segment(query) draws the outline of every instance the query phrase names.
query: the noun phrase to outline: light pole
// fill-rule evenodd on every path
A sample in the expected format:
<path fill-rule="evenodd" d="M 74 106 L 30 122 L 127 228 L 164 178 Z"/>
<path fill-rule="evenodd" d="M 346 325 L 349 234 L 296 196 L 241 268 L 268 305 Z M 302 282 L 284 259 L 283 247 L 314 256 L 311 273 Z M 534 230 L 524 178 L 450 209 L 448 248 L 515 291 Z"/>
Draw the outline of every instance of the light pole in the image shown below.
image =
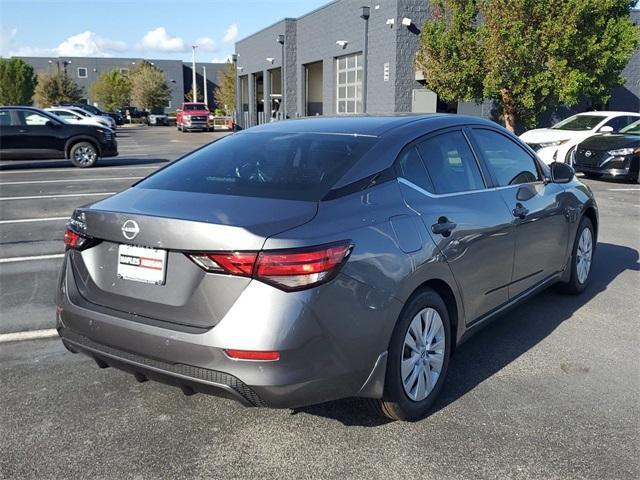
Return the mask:
<path fill-rule="evenodd" d="M 208 108 L 208 98 L 207 81 L 206 66 L 203 66 L 203 76 L 204 82 L 203 80 L 204 98 L 204 102 L 207 106 Z"/>
<path fill-rule="evenodd" d="M 237 61 L 238 55 L 235 53 L 231 55 L 233 67 L 234 81 L 234 101 L 235 103 L 234 108 L 234 112 L 233 130 L 236 131 L 238 122 L 240 122 L 240 114 L 241 108 L 239 99 L 240 95 L 238 88 L 238 78 Z"/>
<path fill-rule="evenodd" d="M 196 67 L 195 52 L 198 47 L 197 45 L 193 45 L 192 48 L 192 81 L 193 103 L 197 102 L 197 95 L 196 74 Z"/>
<path fill-rule="evenodd" d="M 368 45 L 368 28 L 370 13 L 370 6 L 361 6 L 361 13 L 360 17 L 365 21 L 364 33 L 363 50 L 363 64 L 362 87 L 362 105 L 363 113 L 367 113 L 367 67 Z"/>
<path fill-rule="evenodd" d="M 286 92 L 285 94 L 286 86 L 286 78 L 285 55 L 285 34 L 280 34 L 277 38 L 277 42 L 281 44 L 281 93 L 282 103 L 281 101 L 283 115 L 283 119 L 286 119 L 287 116 L 286 111 Z"/>

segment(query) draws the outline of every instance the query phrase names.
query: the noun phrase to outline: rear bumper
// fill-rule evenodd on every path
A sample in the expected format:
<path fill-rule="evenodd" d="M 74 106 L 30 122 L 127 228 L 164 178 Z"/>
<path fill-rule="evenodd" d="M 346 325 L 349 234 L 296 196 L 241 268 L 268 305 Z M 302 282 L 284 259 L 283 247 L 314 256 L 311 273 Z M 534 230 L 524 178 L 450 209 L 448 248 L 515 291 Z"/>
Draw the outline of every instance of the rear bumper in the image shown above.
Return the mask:
<path fill-rule="evenodd" d="M 58 311 L 56 325 L 63 342 L 70 350 L 92 356 L 101 365 L 108 365 L 134 374 L 138 380 L 151 379 L 178 386 L 186 393 L 199 392 L 232 398 L 246 405 L 279 408 L 293 408 L 356 395 L 381 396 L 381 390 L 368 388 L 368 384 L 380 379 L 370 377 L 379 356 L 386 350 L 394 322 L 402 306 L 397 300 L 389 300 L 387 306 L 374 312 L 358 301 L 349 302 L 350 308 L 340 311 L 339 307 L 351 294 L 366 299 L 370 288 L 341 275 L 331 283 L 315 289 L 287 294 L 259 282 L 252 282 L 233 307 L 215 327 L 208 329 L 181 326 L 135 316 L 90 303 L 79 295 L 66 255 L 57 295 Z M 233 360 L 224 353 L 225 348 L 256 350 L 278 350 L 281 360 L 269 362 Z M 369 330 L 365 336 L 361 327 L 368 324 Z"/>

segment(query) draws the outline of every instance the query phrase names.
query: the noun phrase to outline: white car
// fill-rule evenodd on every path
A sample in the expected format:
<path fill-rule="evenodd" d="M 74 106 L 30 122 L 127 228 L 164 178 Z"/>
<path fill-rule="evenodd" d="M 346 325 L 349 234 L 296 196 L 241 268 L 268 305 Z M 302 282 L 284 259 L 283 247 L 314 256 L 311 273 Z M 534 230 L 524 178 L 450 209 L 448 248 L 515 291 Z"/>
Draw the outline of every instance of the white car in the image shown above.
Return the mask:
<path fill-rule="evenodd" d="M 573 158 L 577 144 L 597 133 L 613 133 L 640 119 L 640 114 L 630 112 L 608 111 L 595 111 L 577 114 L 562 121 L 549 128 L 534 129 L 521 134 L 520 138 L 531 147 L 547 165 L 555 161 L 567 163 L 573 166 Z"/>
<path fill-rule="evenodd" d="M 94 114 L 89 111 L 77 106 L 68 106 L 64 108 L 66 108 L 83 116 L 91 118 L 98 119 L 102 122 L 105 122 L 108 127 L 115 131 L 116 127 L 116 123 L 114 119 L 109 116 L 103 115 L 98 115 Z"/>
<path fill-rule="evenodd" d="M 87 116 L 80 113 L 69 107 L 52 107 L 44 109 L 47 111 L 61 118 L 69 123 L 78 124 L 92 125 L 100 127 L 105 127 L 111 129 L 110 123 L 98 116 Z"/>

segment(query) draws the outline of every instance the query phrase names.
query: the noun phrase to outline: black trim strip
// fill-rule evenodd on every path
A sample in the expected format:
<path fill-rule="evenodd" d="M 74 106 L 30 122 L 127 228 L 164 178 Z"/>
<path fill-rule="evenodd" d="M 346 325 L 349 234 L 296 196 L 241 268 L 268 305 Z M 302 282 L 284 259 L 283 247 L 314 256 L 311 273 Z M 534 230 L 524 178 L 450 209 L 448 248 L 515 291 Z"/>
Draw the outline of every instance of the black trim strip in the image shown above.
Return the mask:
<path fill-rule="evenodd" d="M 532 277 L 542 272 L 544 270 L 538 270 L 538 271 L 520 278 L 516 280 L 493 289 L 486 292 L 485 295 L 487 295 L 495 292 L 502 289 L 510 286 L 514 284 Z"/>
<path fill-rule="evenodd" d="M 364 178 L 355 182 L 353 182 L 340 188 L 330 190 L 322 199 L 321 201 L 327 201 L 336 199 L 348 195 L 362 191 L 375 186 L 395 179 L 397 175 L 393 166 L 382 171 Z"/>

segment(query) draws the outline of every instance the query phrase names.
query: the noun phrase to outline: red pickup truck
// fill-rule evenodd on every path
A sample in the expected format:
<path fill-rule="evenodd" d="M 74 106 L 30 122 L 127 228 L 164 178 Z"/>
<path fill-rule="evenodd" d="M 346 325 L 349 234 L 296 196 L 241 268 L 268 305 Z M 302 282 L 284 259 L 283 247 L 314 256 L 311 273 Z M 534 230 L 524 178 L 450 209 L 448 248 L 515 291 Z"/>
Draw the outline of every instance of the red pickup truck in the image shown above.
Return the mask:
<path fill-rule="evenodd" d="M 213 127 L 209 122 L 210 112 L 206 104 L 197 102 L 186 102 L 181 105 L 181 108 L 176 110 L 176 122 L 178 130 L 185 132 L 193 130 L 212 131 Z"/>

